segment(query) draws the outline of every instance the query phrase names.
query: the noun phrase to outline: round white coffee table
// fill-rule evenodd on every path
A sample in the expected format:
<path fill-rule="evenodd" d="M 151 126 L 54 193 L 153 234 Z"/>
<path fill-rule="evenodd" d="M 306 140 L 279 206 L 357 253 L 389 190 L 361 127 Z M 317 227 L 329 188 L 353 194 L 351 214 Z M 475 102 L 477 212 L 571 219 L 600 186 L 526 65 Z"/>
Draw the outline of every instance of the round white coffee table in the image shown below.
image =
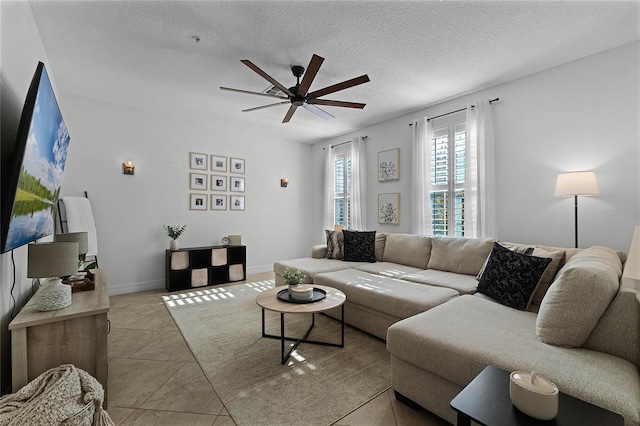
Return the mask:
<path fill-rule="evenodd" d="M 332 287 L 317 285 L 313 285 L 314 289 L 318 289 L 323 291 L 327 294 L 324 299 L 313 302 L 305 303 L 293 303 L 284 301 L 278 298 L 278 293 L 283 290 L 287 290 L 287 286 L 279 286 L 261 293 L 257 295 L 256 302 L 262 309 L 262 337 L 277 339 L 281 340 L 281 363 L 285 364 L 300 343 L 304 343 L 344 348 L 344 304 L 346 297 L 344 293 Z M 339 306 L 341 307 L 341 315 L 340 319 L 341 327 L 341 338 L 340 343 L 336 343 L 312 340 L 307 339 L 315 324 L 315 314 L 323 312 Z M 302 338 L 287 337 L 285 334 L 284 314 L 312 314 L 312 320 L 311 324 Z M 280 336 L 265 333 L 265 310 L 269 310 L 280 314 Z M 285 355 L 285 341 L 294 341 L 295 343 Z"/>

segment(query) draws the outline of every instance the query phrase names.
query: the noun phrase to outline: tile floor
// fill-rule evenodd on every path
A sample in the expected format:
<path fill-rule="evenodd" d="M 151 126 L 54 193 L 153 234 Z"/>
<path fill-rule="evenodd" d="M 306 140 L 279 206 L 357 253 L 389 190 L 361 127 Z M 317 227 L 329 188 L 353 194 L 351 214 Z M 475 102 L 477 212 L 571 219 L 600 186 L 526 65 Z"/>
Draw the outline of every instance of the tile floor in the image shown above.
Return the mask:
<path fill-rule="evenodd" d="M 116 425 L 130 426 L 145 425 L 231 426 L 236 424 L 200 368 L 159 296 L 168 293 L 162 289 L 110 297 L 111 308 L 108 315 L 111 325 L 111 331 L 108 336 L 109 375 L 108 380 L 108 412 Z M 340 426 L 357 425 L 405 426 L 412 425 L 445 426 L 449 423 L 427 413 L 416 411 L 395 400 L 394 392 L 389 390 L 335 423 Z M 274 279 L 272 272 L 247 276 L 248 281 Z"/>

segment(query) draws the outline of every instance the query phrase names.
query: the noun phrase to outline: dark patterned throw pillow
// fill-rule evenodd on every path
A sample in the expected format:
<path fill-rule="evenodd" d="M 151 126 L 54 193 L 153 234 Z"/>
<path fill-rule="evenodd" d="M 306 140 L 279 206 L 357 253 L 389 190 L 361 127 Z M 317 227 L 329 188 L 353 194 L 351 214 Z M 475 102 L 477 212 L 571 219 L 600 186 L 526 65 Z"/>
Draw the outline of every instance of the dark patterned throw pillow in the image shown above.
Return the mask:
<path fill-rule="evenodd" d="M 343 230 L 344 240 L 344 261 L 376 262 L 375 255 L 375 241 L 376 231 L 359 231 Z"/>
<path fill-rule="evenodd" d="M 504 305 L 521 310 L 525 310 L 530 302 L 531 297 L 540 279 L 551 259 L 521 254 L 510 250 L 495 242 L 483 274 L 478 284 L 478 292 L 486 295 Z"/>
<path fill-rule="evenodd" d="M 344 240 L 342 231 L 335 231 L 325 230 L 326 236 L 327 245 L 327 249 L 326 258 L 332 259 L 342 260 L 344 255 Z"/>

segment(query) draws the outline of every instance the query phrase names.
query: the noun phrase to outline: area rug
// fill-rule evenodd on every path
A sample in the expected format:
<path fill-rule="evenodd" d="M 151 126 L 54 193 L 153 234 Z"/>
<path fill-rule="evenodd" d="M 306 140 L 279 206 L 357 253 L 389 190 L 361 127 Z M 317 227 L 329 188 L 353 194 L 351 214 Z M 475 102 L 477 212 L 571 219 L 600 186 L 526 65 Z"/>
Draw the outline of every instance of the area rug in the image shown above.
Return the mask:
<path fill-rule="evenodd" d="M 341 348 L 304 344 L 300 345 L 285 366 L 280 363 L 280 340 L 261 338 L 261 310 L 254 300 L 258 293 L 273 287 L 274 283 L 270 280 L 232 286 L 195 290 L 164 296 L 164 302 L 202 369 L 229 412 L 238 425 L 330 425 L 390 387 L 390 356 L 383 341 L 348 326 L 345 327 L 345 347 Z M 308 339 L 340 342 L 340 322 L 323 315 L 316 315 L 316 324 Z M 285 315 L 287 335 L 301 336 L 310 323 L 310 315 Z M 279 334 L 279 314 L 266 311 L 267 334 Z"/>

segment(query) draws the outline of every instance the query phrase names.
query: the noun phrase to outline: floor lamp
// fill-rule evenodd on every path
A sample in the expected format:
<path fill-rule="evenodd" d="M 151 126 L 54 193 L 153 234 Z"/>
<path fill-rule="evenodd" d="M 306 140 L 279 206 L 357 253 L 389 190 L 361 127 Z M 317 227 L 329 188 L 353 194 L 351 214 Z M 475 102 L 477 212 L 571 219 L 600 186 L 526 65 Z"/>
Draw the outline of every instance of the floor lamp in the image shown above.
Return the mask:
<path fill-rule="evenodd" d="M 555 197 L 568 197 L 573 196 L 575 201 L 575 248 L 578 248 L 578 196 L 599 196 L 599 190 L 595 173 L 590 171 L 580 171 L 578 172 L 574 172 L 559 174 L 557 177 L 555 192 Z"/>

